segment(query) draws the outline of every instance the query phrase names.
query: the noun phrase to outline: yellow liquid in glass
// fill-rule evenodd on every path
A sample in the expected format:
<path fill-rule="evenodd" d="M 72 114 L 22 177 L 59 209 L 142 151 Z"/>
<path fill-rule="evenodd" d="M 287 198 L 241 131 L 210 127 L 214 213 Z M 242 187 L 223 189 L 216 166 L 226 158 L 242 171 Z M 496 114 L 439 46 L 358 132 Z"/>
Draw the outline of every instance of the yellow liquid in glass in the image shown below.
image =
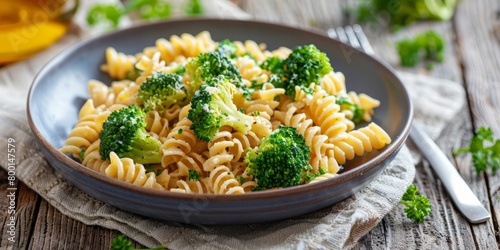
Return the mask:
<path fill-rule="evenodd" d="M 77 3 L 72 3 L 72 6 L 67 6 L 69 1 L 63 0 L 0 0 L 0 64 L 3 64 L 24 59 L 47 47 L 55 42 L 64 35 L 68 28 L 70 23 L 70 19 L 76 10 Z"/>

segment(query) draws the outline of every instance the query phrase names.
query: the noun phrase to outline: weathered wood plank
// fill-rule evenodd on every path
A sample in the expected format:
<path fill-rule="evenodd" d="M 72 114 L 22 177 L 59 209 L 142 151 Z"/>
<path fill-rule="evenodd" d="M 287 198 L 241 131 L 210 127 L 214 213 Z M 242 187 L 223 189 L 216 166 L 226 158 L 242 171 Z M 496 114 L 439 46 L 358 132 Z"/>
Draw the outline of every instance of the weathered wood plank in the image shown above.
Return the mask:
<path fill-rule="evenodd" d="M 21 182 L 19 182 L 18 187 L 17 207 L 16 210 L 18 233 L 18 237 L 14 249 L 25 249 L 29 244 L 31 238 L 32 228 L 35 222 L 35 220 L 38 214 L 38 204 L 41 199 L 37 194 Z"/>
<path fill-rule="evenodd" d="M 0 226 L 1 224 L 0 231 L 1 235 L 0 240 L 0 249 L 8 249 L 8 247 L 13 247 L 14 243 L 9 241 L 9 237 L 16 235 L 10 235 L 10 225 L 8 225 L 10 221 L 10 214 L 8 213 L 8 209 L 10 201 L 7 197 L 7 188 L 9 187 L 7 178 L 8 176 L 6 171 L 2 168 L 0 171 L 0 195 L 3 199 L 0 199 L 0 207 L 1 205 L 0 213 Z"/>
<path fill-rule="evenodd" d="M 111 230 L 98 226 L 86 225 L 80 222 L 62 214 L 44 200 L 41 200 L 39 208 L 39 212 L 33 232 L 32 240 L 29 249 L 36 249 L 109 249 L 113 238 L 120 234 L 118 231 Z M 142 248 L 143 246 L 136 244 L 135 247 Z"/>
<path fill-rule="evenodd" d="M 466 85 L 473 122 L 475 128 L 482 126 L 491 128 L 498 139 L 500 135 L 500 46 L 500 4 L 497 0 L 479 1 L 463 0 L 457 9 L 457 14 L 464 18 L 456 18 L 455 23 L 457 34 L 457 39 L 460 49 Z M 498 248 L 500 226 L 499 224 L 500 214 L 500 174 L 493 175 L 489 170 L 485 175 L 488 186 L 485 192 L 490 200 L 482 200 L 485 204 L 489 203 L 493 218 L 493 228 L 483 228 L 484 224 L 473 228 L 475 232 L 482 235 L 477 244 L 485 249 Z M 469 178 L 473 180 L 479 176 L 471 170 Z M 470 156 L 459 160 L 470 162 Z M 496 236 L 497 244 L 491 243 Z"/>
<path fill-rule="evenodd" d="M 258 20 L 266 21 L 303 28 L 313 28 L 325 30 L 330 27 L 335 27 L 341 25 L 343 21 L 342 14 L 343 10 L 343 1 L 319 0 L 315 0 L 313 5 L 309 2 L 304 4 L 305 1 L 298 1 L 294 0 L 290 1 L 278 0 L 236 0 L 237 4 L 245 11 L 253 15 Z"/>
<path fill-rule="evenodd" d="M 0 243 L 0 248 L 5 249 L 26 249 L 31 238 L 31 229 L 37 214 L 37 203 L 40 199 L 37 194 L 22 183 L 16 180 L 16 186 L 17 190 L 12 190 L 10 185 L 6 182 L 2 182 L 0 186 L 1 190 L 1 196 L 7 198 L 2 200 L 1 204 L 2 208 L 0 215 L 0 222 L 3 226 L 1 231 L 2 235 L 2 239 Z M 6 170 L 0 169 L 0 178 L 7 181 L 8 176 Z M 11 225 L 11 217 L 15 218 L 15 225 Z M 15 228 L 14 233 L 11 233 L 11 226 Z M 15 209 L 11 209 L 11 204 L 16 204 L 15 205 Z M 11 203 L 11 197 L 15 198 L 13 203 Z M 16 211 L 12 213 L 11 211 Z M 10 240 L 9 238 L 13 236 Z"/>

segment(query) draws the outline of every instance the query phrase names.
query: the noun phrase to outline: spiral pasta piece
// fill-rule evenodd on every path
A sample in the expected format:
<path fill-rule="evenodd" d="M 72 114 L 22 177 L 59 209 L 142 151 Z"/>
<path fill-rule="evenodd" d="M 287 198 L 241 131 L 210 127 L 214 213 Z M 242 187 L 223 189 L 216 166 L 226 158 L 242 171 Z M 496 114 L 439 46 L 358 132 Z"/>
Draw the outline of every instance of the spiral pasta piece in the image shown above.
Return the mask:
<path fill-rule="evenodd" d="M 192 123 L 186 116 L 181 120 L 180 120 L 170 132 L 162 145 L 162 150 L 163 154 L 162 159 L 162 165 L 165 169 L 169 165 L 173 163 L 177 162 L 190 152 L 194 146 L 197 141 L 197 139 L 193 131 L 189 128 Z"/>
<path fill-rule="evenodd" d="M 114 101 L 115 97 L 113 92 L 109 89 L 109 87 L 100 81 L 96 80 L 89 80 L 88 83 L 88 89 L 90 97 L 90 99 L 92 99 L 95 106 L 106 105 L 104 106 L 109 106 L 114 103 Z"/>
<path fill-rule="evenodd" d="M 205 173 L 203 169 L 203 165 L 206 161 L 207 159 L 204 155 L 193 152 L 190 152 L 189 154 L 183 157 L 180 161 L 176 162 L 175 167 L 171 169 L 171 175 L 172 177 L 181 178 L 185 178 L 189 176 L 189 170 L 193 170 L 202 175 L 202 177 L 206 177 L 207 174 Z"/>
<path fill-rule="evenodd" d="M 69 134 L 66 140 L 60 150 L 63 154 L 72 154 L 75 158 L 79 158 L 79 155 L 82 150 L 86 149 L 95 141 L 99 138 L 99 129 L 96 125 L 95 120 L 98 115 L 98 110 L 94 107 L 92 99 L 89 99 L 80 110 L 80 116 L 78 121 Z"/>
<path fill-rule="evenodd" d="M 209 172 L 217 167 L 222 165 L 230 167 L 230 163 L 235 156 L 228 153 L 228 149 L 234 146 L 235 144 L 232 139 L 232 134 L 228 131 L 221 131 L 216 133 L 216 134 L 212 140 L 208 145 L 209 158 L 204 162 L 203 166 L 203 170 Z"/>
<path fill-rule="evenodd" d="M 213 51 L 217 45 L 211 38 L 210 34 L 207 32 L 202 32 L 195 36 L 185 33 L 178 36 L 173 34 L 168 40 L 161 38 L 156 41 L 156 46 L 157 50 L 161 53 L 161 59 L 168 63 L 174 61 L 178 56 L 191 57 L 197 56 L 198 54 Z"/>
<path fill-rule="evenodd" d="M 210 172 L 209 181 L 210 186 L 214 194 L 241 194 L 245 193 L 243 188 L 230 170 L 227 166 L 222 165 L 217 167 Z"/>
<path fill-rule="evenodd" d="M 146 124 L 146 130 L 156 138 L 162 139 L 163 138 L 168 136 L 169 130 L 169 124 L 168 119 L 164 118 L 163 119 L 157 111 L 148 111 L 145 118 Z"/>
<path fill-rule="evenodd" d="M 243 42 L 239 41 L 234 41 L 233 44 L 236 45 L 237 49 L 236 54 L 242 56 L 246 54 L 250 55 L 253 58 L 258 61 L 263 61 L 271 55 L 270 51 L 265 52 L 265 44 L 258 44 L 254 41 L 250 40 L 247 40 Z"/>
<path fill-rule="evenodd" d="M 343 73 L 339 72 L 331 71 L 322 77 L 319 82 L 320 87 L 326 91 L 329 95 L 337 95 L 344 94 L 346 91 L 345 81 L 345 77 Z"/>
<path fill-rule="evenodd" d="M 336 96 L 327 96 L 321 91 L 317 91 L 313 96 L 313 100 L 309 107 L 314 123 L 321 127 L 322 134 L 327 135 L 330 140 L 336 139 L 335 138 L 348 130 L 348 126 L 345 120 L 345 114 L 340 112 L 340 106 L 336 102 Z"/>
<path fill-rule="evenodd" d="M 178 180 L 176 184 L 178 188 L 173 188 L 169 191 L 182 193 L 199 194 L 207 194 L 212 193 L 212 192 L 208 185 L 208 178 L 206 178 L 202 180 L 187 180 L 189 181 L 182 180 Z"/>
<path fill-rule="evenodd" d="M 156 176 L 154 172 L 147 173 L 143 165 L 141 164 L 134 164 L 133 160 L 129 158 L 121 158 L 112 151 L 110 154 L 110 163 L 105 172 L 106 176 L 116 179 L 121 180 L 134 185 L 153 189 L 164 190 L 165 188 L 161 185 L 156 182 Z"/>
<path fill-rule="evenodd" d="M 335 154 L 335 158 L 339 164 L 344 164 L 348 160 L 354 159 L 355 155 L 361 156 L 366 152 L 370 152 L 374 149 L 380 149 L 384 147 L 391 142 L 391 138 L 381 127 L 376 124 L 372 122 L 368 125 L 364 127 L 348 133 L 347 137 L 333 142 L 335 146 L 334 150 Z"/>
<path fill-rule="evenodd" d="M 380 101 L 377 100 L 363 93 L 359 94 L 353 91 L 351 91 L 347 93 L 352 103 L 358 105 L 358 108 L 359 107 L 364 110 L 363 117 L 362 117 L 364 121 L 369 122 L 373 119 L 371 118 L 374 113 L 374 108 L 380 106 Z"/>
<path fill-rule="evenodd" d="M 107 73 L 111 77 L 117 79 L 125 79 L 128 73 L 133 70 L 136 59 L 134 56 L 125 54 L 117 51 L 112 47 L 108 47 L 105 52 L 106 59 L 106 63 L 101 66 L 101 70 Z"/>
<path fill-rule="evenodd" d="M 82 165 L 86 166 L 86 167 L 102 174 L 105 174 L 105 169 L 109 166 L 110 162 L 107 160 L 103 160 L 101 156 L 99 151 L 100 147 L 100 139 L 98 139 L 89 146 L 85 151 L 82 161 Z"/>
<path fill-rule="evenodd" d="M 268 81 L 268 75 L 264 74 L 262 68 L 260 68 L 256 61 L 247 56 L 243 56 L 236 59 L 235 58 L 234 64 L 239 71 L 241 75 L 242 79 L 244 79 L 250 81 L 254 81 L 254 80 L 258 83 L 262 83 Z"/>
<path fill-rule="evenodd" d="M 316 177 L 308 183 L 314 183 L 324 180 L 332 178 L 338 175 L 330 173 L 329 173 L 327 173 Z"/>

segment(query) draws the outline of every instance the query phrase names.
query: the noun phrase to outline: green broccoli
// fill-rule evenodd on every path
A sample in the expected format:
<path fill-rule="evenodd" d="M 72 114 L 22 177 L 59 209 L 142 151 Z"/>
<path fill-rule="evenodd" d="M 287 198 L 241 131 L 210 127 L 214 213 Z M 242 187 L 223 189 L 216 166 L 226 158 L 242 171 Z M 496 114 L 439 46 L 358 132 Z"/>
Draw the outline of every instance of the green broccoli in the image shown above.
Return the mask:
<path fill-rule="evenodd" d="M 216 50 L 214 51 L 216 52 L 226 56 L 230 58 L 236 58 L 237 46 L 229 40 L 228 39 L 224 39 L 218 43 L 218 46 Z"/>
<path fill-rule="evenodd" d="M 370 22 L 371 23 L 378 23 L 383 19 L 388 21 L 394 30 L 403 26 L 408 25 L 416 21 L 429 19 L 438 20 L 449 20 L 453 15 L 457 0 L 415 0 L 411 1 L 405 0 L 393 0 L 389 1 L 385 0 L 362 0 L 356 10 L 357 22 L 362 23 Z"/>
<path fill-rule="evenodd" d="M 109 156 L 112 151 L 122 158 L 132 158 L 135 162 L 143 164 L 161 163 L 161 155 L 160 149 L 162 144 L 159 140 L 149 135 L 145 128 L 146 124 L 145 119 L 145 113 L 137 107 L 135 104 L 112 112 L 103 124 L 103 128 L 99 135 L 100 139 L 100 152 L 102 160 L 109 160 Z"/>
<path fill-rule="evenodd" d="M 210 52 L 206 53 L 202 53 L 195 57 L 187 63 L 186 68 L 186 74 L 192 78 L 188 85 L 190 93 L 194 94 L 203 83 L 208 81 L 215 77 L 221 75 L 229 79 L 233 82 L 241 82 L 242 80 L 240 72 L 227 56 L 221 53 L 215 52 Z"/>
<path fill-rule="evenodd" d="M 161 113 L 175 104 L 183 105 L 187 97 L 187 93 L 180 76 L 175 74 L 169 74 L 158 72 L 146 78 L 146 80 L 140 87 L 137 97 L 137 101 L 139 106 L 143 107 L 146 112 L 148 111 L 155 110 Z"/>
<path fill-rule="evenodd" d="M 248 149 L 245 156 L 245 161 L 247 168 L 247 173 L 255 179 L 258 185 L 255 190 L 282 187 L 288 187 L 298 185 L 304 182 L 307 175 L 312 169 L 309 163 L 310 157 L 310 148 L 306 143 L 304 136 L 296 132 L 296 128 L 281 126 L 277 130 L 262 139 L 258 146 L 253 149 Z"/>
<path fill-rule="evenodd" d="M 299 46 L 293 49 L 292 53 L 284 60 L 283 67 L 284 87 L 288 96 L 295 98 L 295 86 L 299 86 L 307 92 L 313 92 L 313 89 L 308 88 L 312 82 L 318 84 L 320 78 L 332 70 L 329 59 L 326 54 L 322 52 L 313 45 L 312 45 Z"/>
<path fill-rule="evenodd" d="M 358 106 L 359 105 L 354 104 L 345 97 L 340 97 L 336 99 L 336 104 L 340 105 L 341 110 L 351 110 L 353 114 L 353 116 L 351 120 L 356 124 L 360 123 L 364 121 L 363 116 L 365 112 L 366 111 Z"/>
<path fill-rule="evenodd" d="M 270 84 L 271 82 L 275 87 L 280 88 L 284 88 L 283 81 L 284 60 L 274 56 L 268 58 L 263 62 L 260 65 L 261 68 L 270 72 L 271 72 L 269 80 Z M 254 84 L 251 88 L 255 88 Z M 262 86 L 258 86 L 259 88 Z"/>
<path fill-rule="evenodd" d="M 435 60 L 441 63 L 444 59 L 445 40 L 440 34 L 433 30 L 430 30 L 417 35 L 416 40 L 425 51 L 425 58 Z"/>
<path fill-rule="evenodd" d="M 398 54 L 400 58 L 400 62 L 402 66 L 412 67 L 417 65 L 421 60 L 423 55 L 427 60 L 434 60 L 440 62 L 444 61 L 444 56 L 445 42 L 442 36 L 433 30 L 431 30 L 424 32 L 420 33 L 413 39 L 405 39 L 398 41 L 396 45 Z"/>
<path fill-rule="evenodd" d="M 206 141 L 210 141 L 220 128 L 225 125 L 229 125 L 236 130 L 246 134 L 254 121 L 253 117 L 244 114 L 240 112 L 232 101 L 234 95 L 237 91 L 236 87 L 226 78 L 222 76 L 218 76 L 210 80 L 200 87 L 191 100 L 191 110 L 189 110 L 187 117 L 193 122 L 190 128 L 198 138 Z"/>
<path fill-rule="evenodd" d="M 237 67 L 234 65 L 229 57 L 220 51 L 216 52 L 201 53 L 190 61 L 186 66 L 186 74 L 192 78 L 192 80 L 188 82 L 189 96 L 192 96 L 201 85 L 215 77 L 222 76 L 230 80 L 232 84 L 238 88 L 246 99 L 250 100 L 253 90 L 249 88 L 243 83 L 241 75 Z"/>
<path fill-rule="evenodd" d="M 122 234 L 117 236 L 112 240 L 110 248 L 112 250 L 160 250 L 164 250 L 169 249 L 165 246 L 163 246 L 152 248 L 144 248 L 138 249 L 134 248 L 132 242 L 124 235 Z"/>
<path fill-rule="evenodd" d="M 263 62 L 260 65 L 261 68 L 266 70 L 270 72 L 275 74 L 280 75 L 283 73 L 284 61 L 284 60 L 274 56 L 268 58 Z"/>

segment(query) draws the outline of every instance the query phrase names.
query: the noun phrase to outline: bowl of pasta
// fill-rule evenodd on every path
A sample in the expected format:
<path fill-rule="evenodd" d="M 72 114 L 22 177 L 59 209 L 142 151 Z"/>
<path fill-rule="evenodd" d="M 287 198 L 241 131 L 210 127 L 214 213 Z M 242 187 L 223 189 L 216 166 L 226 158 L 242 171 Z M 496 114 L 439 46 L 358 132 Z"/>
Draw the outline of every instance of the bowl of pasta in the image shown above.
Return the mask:
<path fill-rule="evenodd" d="M 133 27 L 83 41 L 62 52 L 47 64 L 36 77 L 31 87 L 27 103 L 29 123 L 42 151 L 55 171 L 72 184 L 93 197 L 124 210 L 161 220 L 210 225 L 254 223 L 284 219 L 314 211 L 341 201 L 367 185 L 388 166 L 406 140 L 412 122 L 412 106 L 407 91 L 392 69 L 387 65 L 364 53 L 316 32 L 275 24 L 253 21 L 206 19 L 183 20 L 179 19 Z"/>

